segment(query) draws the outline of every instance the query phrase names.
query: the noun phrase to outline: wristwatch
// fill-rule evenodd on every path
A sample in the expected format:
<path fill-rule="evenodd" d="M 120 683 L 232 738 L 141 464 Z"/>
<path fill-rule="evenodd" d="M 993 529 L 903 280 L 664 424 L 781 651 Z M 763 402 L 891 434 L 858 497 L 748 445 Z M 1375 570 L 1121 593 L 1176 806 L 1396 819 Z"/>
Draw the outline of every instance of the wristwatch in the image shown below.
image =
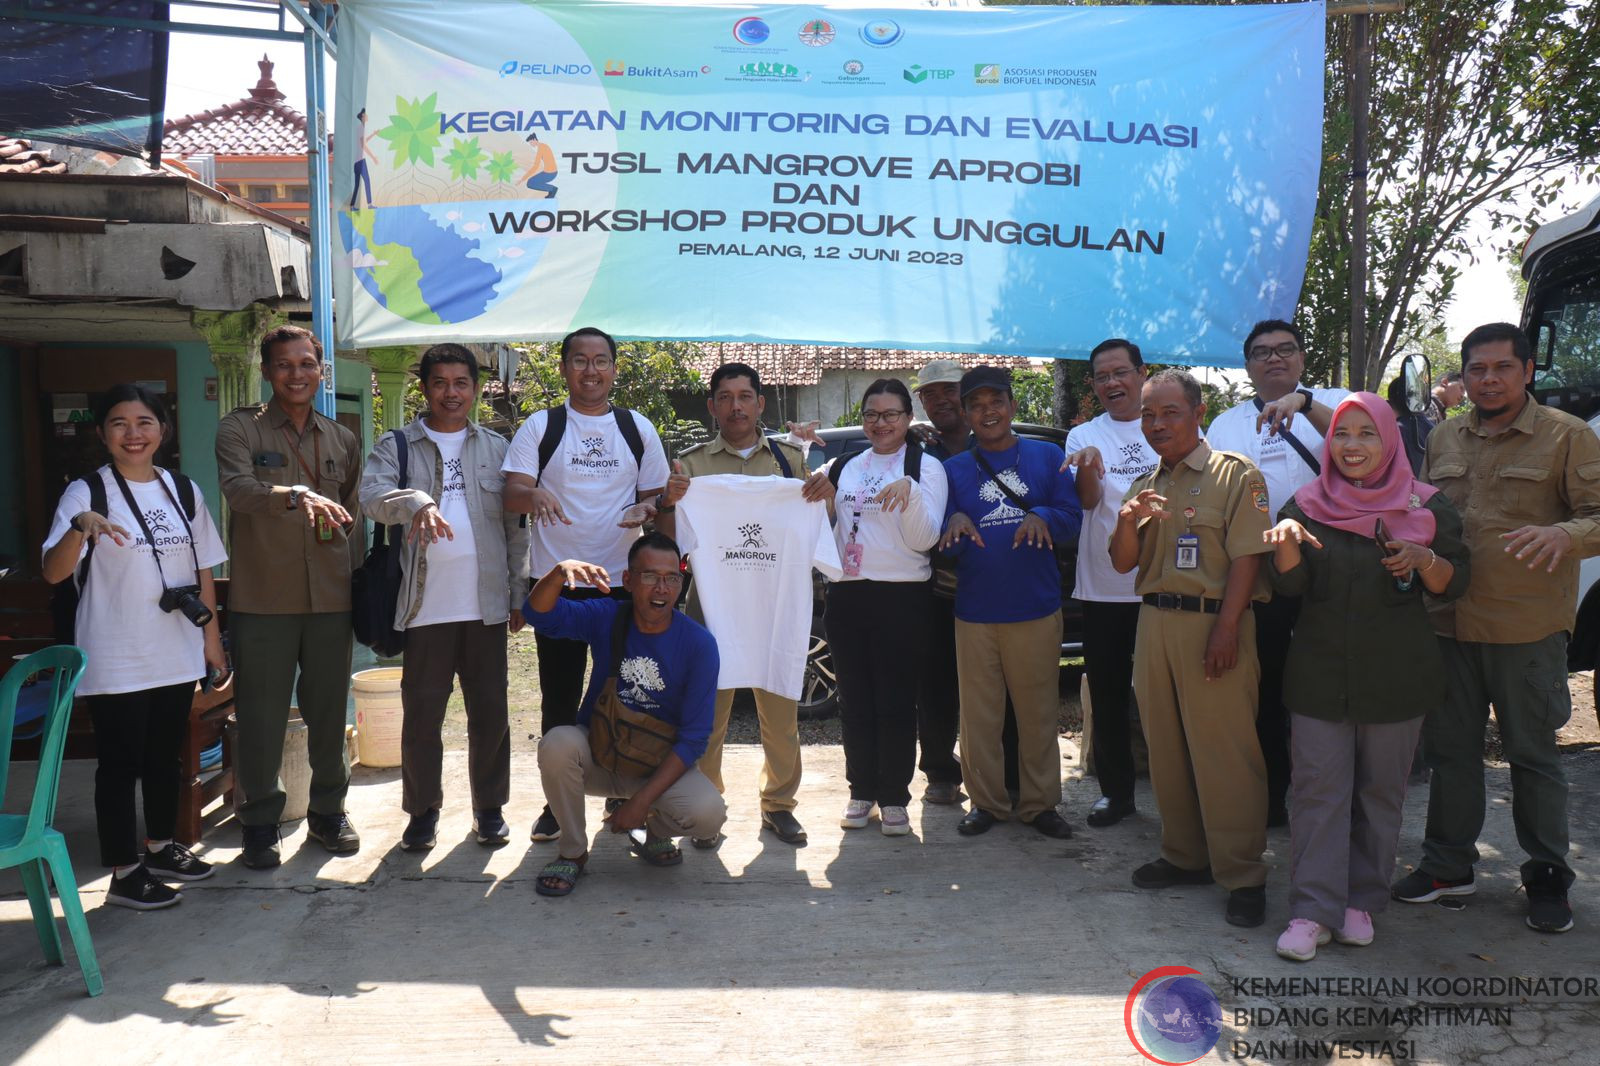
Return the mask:
<path fill-rule="evenodd" d="M 1297 393 L 1305 399 L 1305 405 L 1302 411 L 1308 412 L 1314 401 L 1314 395 L 1309 389 L 1299 389 Z"/>
<path fill-rule="evenodd" d="M 91 513 L 88 511 L 83 511 L 74 515 L 69 524 L 72 530 L 81 533 L 85 532 L 84 528 L 80 524 L 80 520 L 84 514 Z"/>
<path fill-rule="evenodd" d="M 302 497 L 308 494 L 312 491 L 308 486 L 297 484 L 290 487 L 288 498 L 288 509 L 293 509 L 297 508 Z"/>
<path fill-rule="evenodd" d="M 663 498 L 663 494 L 659 494 L 655 499 L 655 506 L 658 513 L 670 513 L 675 511 L 677 505 L 666 505 L 661 502 Z"/>

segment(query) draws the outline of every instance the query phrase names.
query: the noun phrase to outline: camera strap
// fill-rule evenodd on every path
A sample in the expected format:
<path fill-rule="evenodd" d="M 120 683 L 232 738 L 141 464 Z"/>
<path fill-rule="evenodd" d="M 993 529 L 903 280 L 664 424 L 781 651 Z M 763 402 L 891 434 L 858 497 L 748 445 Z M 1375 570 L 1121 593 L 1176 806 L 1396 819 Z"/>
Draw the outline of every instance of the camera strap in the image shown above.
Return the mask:
<path fill-rule="evenodd" d="M 162 553 L 155 543 L 153 534 L 123 475 L 113 463 L 111 468 L 113 476 L 124 499 L 152 551 L 153 560 L 157 566 L 163 589 L 169 588 L 161 562 Z M 174 495 L 164 476 L 164 470 L 155 467 L 156 478 L 183 524 L 188 537 L 194 564 L 194 572 L 198 574 L 198 560 L 192 527 L 185 511 Z"/>

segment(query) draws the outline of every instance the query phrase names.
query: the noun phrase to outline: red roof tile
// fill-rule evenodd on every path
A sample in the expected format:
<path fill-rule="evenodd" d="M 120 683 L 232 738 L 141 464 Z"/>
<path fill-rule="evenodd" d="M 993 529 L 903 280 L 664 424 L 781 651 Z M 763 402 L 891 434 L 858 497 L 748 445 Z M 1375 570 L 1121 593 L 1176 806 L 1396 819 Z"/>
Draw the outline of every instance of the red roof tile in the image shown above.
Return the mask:
<path fill-rule="evenodd" d="M 286 98 L 271 77 L 273 64 L 264 56 L 258 63 L 262 76 L 246 98 L 217 108 L 167 121 L 165 125 L 165 153 L 179 157 L 199 153 L 223 155 L 303 155 L 306 151 L 306 117 L 283 102 Z"/>
<path fill-rule="evenodd" d="M 1031 366 L 1027 358 L 989 355 L 874 348 L 748 343 L 705 344 L 686 361 L 707 380 L 716 367 L 727 362 L 741 362 L 756 368 L 764 383 L 776 385 L 813 385 L 819 383 L 823 372 L 828 370 L 913 372 L 934 359 L 952 359 L 965 369 L 980 365 L 999 366 L 1014 369 L 1025 369 Z"/>
<path fill-rule="evenodd" d="M 0 135 L 0 174 L 18 173 L 65 174 L 68 170 L 66 162 L 53 162 L 46 153 L 34 149 L 28 140 Z"/>

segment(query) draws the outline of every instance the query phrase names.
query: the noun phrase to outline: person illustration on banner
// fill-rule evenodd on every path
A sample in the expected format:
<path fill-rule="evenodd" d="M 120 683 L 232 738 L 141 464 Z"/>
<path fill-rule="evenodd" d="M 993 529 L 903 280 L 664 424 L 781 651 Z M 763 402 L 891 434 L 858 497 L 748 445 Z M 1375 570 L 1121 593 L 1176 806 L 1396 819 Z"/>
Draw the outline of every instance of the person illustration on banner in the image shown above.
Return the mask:
<path fill-rule="evenodd" d="M 369 157 L 374 163 L 379 161 L 370 146 L 370 136 L 367 132 L 367 110 L 363 107 L 357 114 L 356 157 L 353 166 L 353 185 L 349 208 L 356 211 L 359 194 L 365 189 L 368 210 L 373 207 L 371 181 L 367 163 Z"/>
<path fill-rule="evenodd" d="M 546 200 L 554 198 L 558 192 L 555 183 L 558 170 L 553 151 L 549 145 L 540 141 L 535 133 L 529 133 L 525 142 L 533 146 L 534 158 L 533 164 L 522 176 L 521 181 L 525 182 L 527 188 L 543 192 Z"/>

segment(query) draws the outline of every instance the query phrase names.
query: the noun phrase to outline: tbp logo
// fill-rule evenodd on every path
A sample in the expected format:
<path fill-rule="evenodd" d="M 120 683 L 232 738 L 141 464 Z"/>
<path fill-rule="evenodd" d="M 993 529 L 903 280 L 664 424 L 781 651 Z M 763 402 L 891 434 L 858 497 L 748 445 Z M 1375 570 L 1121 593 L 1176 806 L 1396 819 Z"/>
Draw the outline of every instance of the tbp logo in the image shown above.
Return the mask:
<path fill-rule="evenodd" d="M 914 64 L 903 70 L 903 79 L 913 84 L 922 84 L 931 80 L 936 81 L 941 81 L 953 78 L 955 70 L 946 68 L 924 68 L 919 64 Z"/>

